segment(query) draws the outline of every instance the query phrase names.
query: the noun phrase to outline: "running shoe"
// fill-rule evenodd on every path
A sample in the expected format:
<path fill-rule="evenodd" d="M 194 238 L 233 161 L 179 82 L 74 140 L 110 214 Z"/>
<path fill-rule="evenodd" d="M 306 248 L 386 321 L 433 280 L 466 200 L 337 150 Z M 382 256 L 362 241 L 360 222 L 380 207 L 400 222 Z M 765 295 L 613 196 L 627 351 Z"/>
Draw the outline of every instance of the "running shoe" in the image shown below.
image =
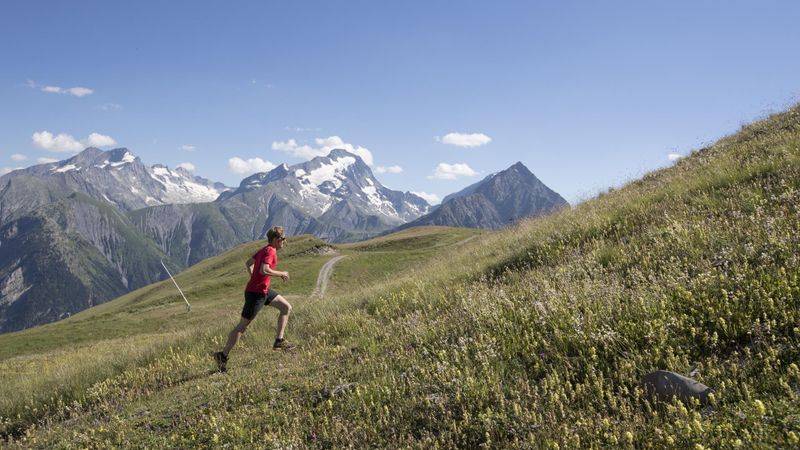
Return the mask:
<path fill-rule="evenodd" d="M 225 373 L 227 369 L 226 365 L 228 360 L 227 356 L 225 356 L 223 352 L 219 351 L 214 353 L 213 351 L 212 356 L 216 363 L 220 372 Z"/>
<path fill-rule="evenodd" d="M 276 339 L 273 345 L 273 350 L 291 350 L 295 348 L 296 346 L 290 343 L 284 339 Z"/>

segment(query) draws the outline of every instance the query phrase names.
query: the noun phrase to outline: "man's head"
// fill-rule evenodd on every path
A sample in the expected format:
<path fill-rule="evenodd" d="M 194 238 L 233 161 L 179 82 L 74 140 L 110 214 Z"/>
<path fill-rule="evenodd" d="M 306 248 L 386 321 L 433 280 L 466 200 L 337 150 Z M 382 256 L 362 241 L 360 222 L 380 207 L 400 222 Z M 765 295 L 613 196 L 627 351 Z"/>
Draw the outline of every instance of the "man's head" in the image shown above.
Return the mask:
<path fill-rule="evenodd" d="M 283 227 L 278 226 L 274 226 L 268 230 L 267 235 L 267 239 L 270 245 L 276 248 L 281 248 L 285 240 L 285 236 Z"/>

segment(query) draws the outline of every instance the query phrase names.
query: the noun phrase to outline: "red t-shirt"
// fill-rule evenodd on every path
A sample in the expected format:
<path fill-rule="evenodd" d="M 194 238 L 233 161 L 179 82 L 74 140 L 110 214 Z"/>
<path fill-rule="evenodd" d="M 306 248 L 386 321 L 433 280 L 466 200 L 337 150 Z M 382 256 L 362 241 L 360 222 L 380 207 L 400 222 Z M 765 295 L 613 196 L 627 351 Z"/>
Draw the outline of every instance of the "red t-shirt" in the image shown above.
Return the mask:
<path fill-rule="evenodd" d="M 260 271 L 262 263 L 267 264 L 270 268 L 274 270 L 278 262 L 276 249 L 270 246 L 266 246 L 258 251 L 253 257 L 255 263 L 251 277 L 247 285 L 245 290 L 249 292 L 262 293 L 267 293 L 270 284 L 271 278 L 269 275 L 262 275 Z"/>

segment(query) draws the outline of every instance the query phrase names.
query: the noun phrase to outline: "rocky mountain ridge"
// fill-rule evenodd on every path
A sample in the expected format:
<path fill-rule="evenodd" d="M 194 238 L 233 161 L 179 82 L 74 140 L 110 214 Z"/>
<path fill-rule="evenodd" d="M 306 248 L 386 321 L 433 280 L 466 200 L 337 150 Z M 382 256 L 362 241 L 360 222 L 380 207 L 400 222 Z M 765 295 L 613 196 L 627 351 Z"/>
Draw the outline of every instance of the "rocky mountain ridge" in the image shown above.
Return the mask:
<path fill-rule="evenodd" d="M 520 161 L 505 170 L 489 175 L 480 181 L 444 198 L 440 206 L 426 215 L 402 225 L 393 231 L 424 225 L 438 225 L 458 227 L 495 229 L 507 226 L 523 218 L 545 214 L 570 205 L 566 200 L 543 183 L 525 166 Z"/>

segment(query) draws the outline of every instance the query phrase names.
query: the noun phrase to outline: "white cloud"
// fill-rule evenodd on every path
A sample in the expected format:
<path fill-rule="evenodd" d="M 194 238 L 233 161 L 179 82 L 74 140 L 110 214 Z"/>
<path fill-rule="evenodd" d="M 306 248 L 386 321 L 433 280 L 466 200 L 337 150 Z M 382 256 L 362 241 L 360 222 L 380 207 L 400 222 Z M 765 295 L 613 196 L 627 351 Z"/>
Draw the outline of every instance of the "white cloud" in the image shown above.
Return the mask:
<path fill-rule="evenodd" d="M 57 159 L 44 157 L 40 157 L 38 158 L 37 159 L 37 163 L 41 164 L 45 164 L 57 162 L 60 161 Z"/>
<path fill-rule="evenodd" d="M 45 130 L 40 132 L 35 132 L 32 137 L 33 144 L 37 147 L 54 152 L 78 152 L 87 147 L 102 147 L 115 145 L 116 141 L 112 137 L 96 133 L 92 133 L 85 139 L 79 141 L 69 134 L 63 133 L 56 135 Z"/>
<path fill-rule="evenodd" d="M 364 147 L 356 146 L 345 142 L 338 136 L 332 136 L 325 138 L 315 138 L 316 147 L 305 145 L 300 145 L 293 139 L 283 142 L 274 141 L 271 149 L 288 153 L 293 156 L 306 159 L 312 159 L 319 156 L 326 156 L 331 150 L 338 149 L 342 149 L 359 156 L 369 166 L 373 166 L 373 156 L 370 150 Z"/>
<path fill-rule="evenodd" d="M 0 176 L 4 175 L 13 171 L 13 170 L 17 170 L 21 168 L 12 168 L 2 167 L 4 168 L 0 168 Z"/>
<path fill-rule="evenodd" d="M 284 152 L 296 157 L 307 159 L 312 159 L 318 156 L 323 156 L 327 154 L 320 150 L 307 145 L 299 146 L 293 138 L 285 142 L 273 141 L 271 149 Z"/>
<path fill-rule="evenodd" d="M 228 160 L 228 167 L 230 171 L 236 174 L 248 176 L 260 172 L 266 172 L 273 169 L 277 166 L 272 162 L 263 160 L 260 158 L 252 158 L 245 160 L 238 157 L 233 157 Z"/>
<path fill-rule="evenodd" d="M 182 168 L 190 172 L 194 172 L 196 168 L 195 165 L 189 162 L 183 162 L 177 165 L 178 168 Z"/>
<path fill-rule="evenodd" d="M 669 153 L 667 156 L 668 160 L 671 161 L 676 161 L 684 157 L 685 156 L 677 153 Z"/>
<path fill-rule="evenodd" d="M 439 196 L 435 194 L 431 193 L 421 192 L 416 192 L 412 191 L 411 193 L 416 195 L 422 198 L 428 202 L 430 204 L 438 204 L 441 200 Z"/>
<path fill-rule="evenodd" d="M 123 107 L 119 104 L 115 103 L 106 103 L 104 104 L 99 106 L 98 108 L 104 111 L 115 111 L 123 109 L 121 108 Z"/>
<path fill-rule="evenodd" d="M 390 173 L 395 174 L 400 173 L 403 171 L 402 167 L 398 166 L 399 165 L 395 165 L 387 167 L 383 166 L 377 166 L 375 170 L 376 173 Z"/>
<path fill-rule="evenodd" d="M 74 96 L 81 97 L 92 94 L 94 91 L 91 89 L 83 87 L 74 87 L 72 88 L 66 89 L 66 92 Z"/>
<path fill-rule="evenodd" d="M 98 134 L 100 133 L 91 133 L 87 139 L 81 141 L 85 146 L 90 147 L 100 147 L 111 146 L 116 144 L 115 140 L 109 136 Z"/>
<path fill-rule="evenodd" d="M 84 87 L 79 87 L 63 88 L 58 86 L 54 86 L 40 85 L 35 82 L 31 80 L 28 80 L 28 86 L 34 89 L 38 89 L 43 92 L 70 95 L 78 97 L 88 96 L 94 92 L 92 89 Z"/>
<path fill-rule="evenodd" d="M 492 138 L 482 133 L 474 133 L 470 134 L 462 133 L 449 133 L 440 139 L 435 138 L 445 144 L 463 147 L 478 147 L 489 143 L 492 139 Z"/>
<path fill-rule="evenodd" d="M 433 175 L 432 175 L 427 178 L 434 179 L 453 180 L 460 176 L 475 176 L 479 174 L 471 168 L 465 163 L 458 163 L 454 164 L 440 163 L 436 168 Z"/>
<path fill-rule="evenodd" d="M 27 160 L 27 156 L 20 154 L 13 154 L 9 157 L 14 161 L 22 161 Z"/>
<path fill-rule="evenodd" d="M 55 136 L 51 133 L 47 131 L 43 131 L 39 132 L 35 132 L 32 137 L 33 144 L 38 147 L 49 151 L 58 152 L 77 152 L 83 149 L 83 146 L 72 136 L 68 134 L 62 133 Z"/>
<path fill-rule="evenodd" d="M 196 150 L 196 147 L 193 145 L 183 145 L 179 148 L 184 151 L 192 152 Z"/>

